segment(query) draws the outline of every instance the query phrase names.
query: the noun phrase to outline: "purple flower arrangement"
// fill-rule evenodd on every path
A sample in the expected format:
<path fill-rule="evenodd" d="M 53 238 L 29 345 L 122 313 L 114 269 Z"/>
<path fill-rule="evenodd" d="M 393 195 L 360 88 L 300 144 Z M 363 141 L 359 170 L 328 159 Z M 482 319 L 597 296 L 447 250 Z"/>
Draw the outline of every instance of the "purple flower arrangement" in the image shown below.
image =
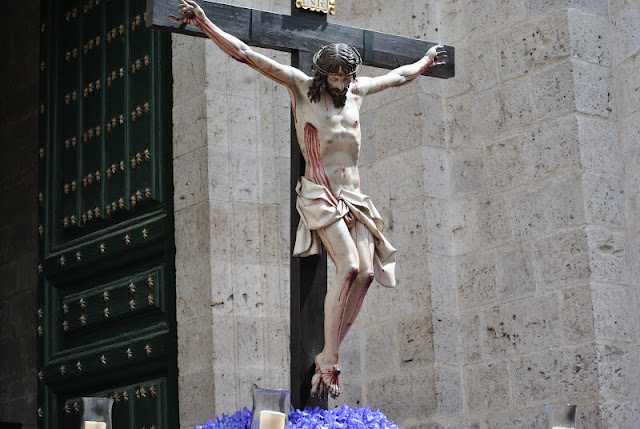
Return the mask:
<path fill-rule="evenodd" d="M 397 425 L 387 419 L 385 415 L 378 410 L 372 411 L 370 407 L 360 408 L 354 408 L 345 405 L 329 410 L 306 407 L 303 411 L 292 409 L 289 413 L 289 429 L 399 429 Z M 216 416 L 214 421 L 210 420 L 201 425 L 195 427 L 194 429 L 246 429 L 250 427 L 252 412 L 246 407 L 231 414 L 224 414 L 220 417 Z"/>

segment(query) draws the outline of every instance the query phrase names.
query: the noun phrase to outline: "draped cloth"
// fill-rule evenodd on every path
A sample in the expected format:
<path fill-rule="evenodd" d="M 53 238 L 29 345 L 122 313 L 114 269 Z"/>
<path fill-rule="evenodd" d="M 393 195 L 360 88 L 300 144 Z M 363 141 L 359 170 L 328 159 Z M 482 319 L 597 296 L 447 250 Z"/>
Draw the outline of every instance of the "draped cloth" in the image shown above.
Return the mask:
<path fill-rule="evenodd" d="M 317 233 L 318 229 L 324 228 L 342 219 L 350 213 L 358 221 L 363 223 L 373 235 L 374 241 L 373 269 L 375 279 L 385 287 L 394 287 L 396 283 L 395 274 L 396 250 L 382 234 L 384 223 L 380 215 L 368 196 L 363 194 L 343 189 L 335 196 L 326 187 L 310 181 L 304 177 L 300 177 L 296 186 L 297 198 L 296 206 L 301 218 L 297 230 L 293 255 L 302 257 L 321 253 L 321 241 Z"/>

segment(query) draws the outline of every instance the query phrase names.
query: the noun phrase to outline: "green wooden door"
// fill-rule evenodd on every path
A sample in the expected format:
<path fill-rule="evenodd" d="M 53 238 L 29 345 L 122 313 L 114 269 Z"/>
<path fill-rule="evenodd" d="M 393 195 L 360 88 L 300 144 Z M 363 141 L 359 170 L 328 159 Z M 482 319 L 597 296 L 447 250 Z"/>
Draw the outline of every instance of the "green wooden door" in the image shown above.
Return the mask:
<path fill-rule="evenodd" d="M 39 177 L 39 238 L 38 381 L 38 427 L 79 429 L 83 396 L 108 396 L 113 398 L 114 429 L 178 428 L 174 253 L 171 160 L 171 52 L 169 35 L 146 29 L 145 0 L 42 0 L 41 5 L 41 83 Z"/>

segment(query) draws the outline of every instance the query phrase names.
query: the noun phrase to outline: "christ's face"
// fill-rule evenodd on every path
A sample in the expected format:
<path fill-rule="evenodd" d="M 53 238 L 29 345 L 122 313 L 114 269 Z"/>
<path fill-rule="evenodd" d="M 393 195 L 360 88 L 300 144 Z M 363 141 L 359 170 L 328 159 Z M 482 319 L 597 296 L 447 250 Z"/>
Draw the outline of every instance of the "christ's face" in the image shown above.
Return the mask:
<path fill-rule="evenodd" d="M 349 85 L 352 80 L 352 76 L 336 75 L 327 75 L 327 84 L 329 93 L 337 96 L 344 95 L 348 89 Z"/>

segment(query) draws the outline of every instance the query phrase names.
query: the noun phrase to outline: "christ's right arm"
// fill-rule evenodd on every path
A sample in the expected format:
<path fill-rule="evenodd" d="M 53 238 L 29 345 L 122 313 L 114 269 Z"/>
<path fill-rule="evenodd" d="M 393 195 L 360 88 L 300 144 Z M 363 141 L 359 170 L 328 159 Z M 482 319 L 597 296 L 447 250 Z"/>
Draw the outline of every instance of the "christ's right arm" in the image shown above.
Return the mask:
<path fill-rule="evenodd" d="M 171 17 L 177 21 L 187 23 L 199 28 L 224 52 L 236 60 L 244 63 L 276 82 L 284 85 L 293 93 L 293 87 L 311 79 L 305 74 L 296 68 L 279 63 L 253 50 L 246 44 L 234 36 L 223 31 L 209 20 L 202 9 L 192 0 L 181 0 L 178 10 L 180 17 Z"/>

